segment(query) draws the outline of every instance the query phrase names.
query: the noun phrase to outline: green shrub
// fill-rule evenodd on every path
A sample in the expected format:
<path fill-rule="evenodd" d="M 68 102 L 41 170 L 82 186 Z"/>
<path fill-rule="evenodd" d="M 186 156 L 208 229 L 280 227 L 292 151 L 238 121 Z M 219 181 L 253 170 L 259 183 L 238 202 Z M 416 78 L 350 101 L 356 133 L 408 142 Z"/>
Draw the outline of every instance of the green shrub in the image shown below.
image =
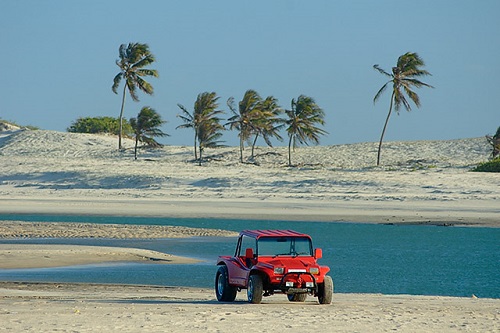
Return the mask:
<path fill-rule="evenodd" d="M 475 167 L 472 171 L 477 172 L 500 172 L 500 157 L 487 162 L 482 163 Z"/>
<path fill-rule="evenodd" d="M 91 133 L 95 134 L 100 133 L 113 134 L 118 135 L 119 131 L 119 119 L 111 117 L 87 117 L 83 118 L 79 118 L 69 127 L 67 129 L 68 132 L 77 133 Z M 132 136 L 133 130 L 131 126 L 127 120 L 123 118 L 123 132 L 124 136 Z"/>

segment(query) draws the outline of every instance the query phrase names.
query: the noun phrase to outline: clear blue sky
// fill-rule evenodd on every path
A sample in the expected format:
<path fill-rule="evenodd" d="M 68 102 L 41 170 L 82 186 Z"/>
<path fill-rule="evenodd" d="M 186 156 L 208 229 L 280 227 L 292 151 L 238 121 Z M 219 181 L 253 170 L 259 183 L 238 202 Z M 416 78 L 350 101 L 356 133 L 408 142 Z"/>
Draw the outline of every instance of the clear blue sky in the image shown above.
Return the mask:
<path fill-rule="evenodd" d="M 389 71 L 400 55 L 408 51 L 417 52 L 425 61 L 427 70 L 434 75 L 422 79 L 436 89 L 418 89 L 423 107 L 391 117 L 385 140 L 426 140 L 477 137 L 494 133 L 500 124 L 500 0 L 416 0 L 343 0 L 254 0 L 250 1 L 216 0 L 151 1 L 103 0 L 3 0 L 0 5 L 0 62 L 2 66 L 0 77 L 0 118 L 52 130 L 63 131 L 80 116 L 119 116 L 121 97 L 111 91 L 112 79 L 120 71 L 115 62 L 120 44 L 132 42 L 147 43 L 158 61 L 152 67 L 159 71 L 160 79 L 149 78 L 155 89 L 153 98 L 140 93 L 140 102 L 133 102 L 128 95 L 124 116 L 133 118 L 143 106 L 151 106 L 169 122 L 163 129 L 172 135 L 161 142 L 174 145 L 191 145 L 193 134 L 189 129 L 174 130 L 180 124 L 178 102 L 191 109 L 198 93 L 214 90 L 220 96 L 221 108 L 229 112 L 225 101 L 232 96 L 238 102 L 247 89 L 254 89 L 262 96 L 275 95 L 283 107 L 289 108 L 291 99 L 303 94 L 313 97 L 326 113 L 326 129 L 330 134 L 321 139 L 322 145 L 378 141 L 389 106 L 389 90 L 374 106 L 373 97 L 387 79 L 372 68 L 375 63 Z M 237 145 L 235 133 L 224 133 L 226 144 Z"/>

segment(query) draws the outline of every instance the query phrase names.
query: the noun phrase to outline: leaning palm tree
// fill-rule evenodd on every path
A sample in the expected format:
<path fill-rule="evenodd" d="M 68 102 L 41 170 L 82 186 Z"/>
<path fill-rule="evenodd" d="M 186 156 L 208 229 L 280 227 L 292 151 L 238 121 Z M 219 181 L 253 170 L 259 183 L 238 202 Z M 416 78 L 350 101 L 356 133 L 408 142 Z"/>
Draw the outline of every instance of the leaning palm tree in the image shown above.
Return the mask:
<path fill-rule="evenodd" d="M 255 120 L 254 127 L 254 139 L 252 145 L 252 149 L 251 158 L 254 158 L 254 151 L 257 140 L 261 135 L 268 146 L 272 147 L 271 137 L 273 137 L 281 141 L 283 140 L 279 133 L 280 129 L 284 126 L 284 120 L 280 116 L 283 111 L 278 104 L 277 99 L 272 96 L 268 96 L 266 99 L 262 100 L 258 108 L 260 112 L 259 118 Z"/>
<path fill-rule="evenodd" d="M 381 95 L 386 89 L 391 82 L 392 84 L 392 92 L 389 110 L 380 139 L 377 158 L 377 166 L 380 166 L 380 159 L 382 143 L 388 122 L 392 112 L 393 106 L 395 111 L 399 114 L 399 110 L 402 104 L 407 111 L 411 111 L 411 106 L 405 95 L 406 94 L 414 103 L 418 107 L 420 107 L 420 101 L 419 97 L 412 89 L 413 87 L 418 88 L 423 86 L 433 88 L 432 86 L 416 79 L 421 76 L 432 75 L 427 71 L 420 68 L 425 65 L 423 60 L 415 53 L 408 52 L 399 57 L 396 66 L 392 68 L 392 74 L 380 68 L 377 64 L 372 67 L 382 74 L 390 78 L 380 89 L 375 96 L 373 101 L 376 102 Z"/>
<path fill-rule="evenodd" d="M 255 128 L 256 122 L 261 116 L 259 108 L 262 99 L 256 91 L 250 89 L 246 91 L 242 100 L 238 104 L 238 108 L 237 110 L 234 104 L 234 98 L 230 97 L 227 102 L 227 104 L 233 114 L 233 116 L 229 118 L 227 124 L 231 130 L 235 129 L 239 131 L 240 147 L 240 162 L 243 162 L 243 158 L 244 142 L 249 140 L 252 134 L 255 133 Z"/>
<path fill-rule="evenodd" d="M 153 109 L 149 107 L 143 107 L 140 111 L 137 118 L 131 118 L 130 123 L 134 131 L 135 139 L 134 157 L 137 160 L 138 143 L 141 142 L 145 143 L 148 147 L 157 147 L 162 146 L 153 138 L 158 137 L 164 137 L 169 135 L 163 132 L 159 127 L 167 122 L 161 119 L 161 115 L 159 114 Z"/>
<path fill-rule="evenodd" d="M 289 137 L 288 152 L 288 165 L 292 167 L 291 156 L 292 145 L 294 149 L 299 143 L 306 144 L 310 141 L 318 145 L 319 141 L 319 136 L 327 134 L 327 132 L 316 125 L 324 125 L 324 112 L 316 103 L 313 98 L 301 94 L 297 99 L 298 100 L 292 99 L 291 104 L 291 110 L 285 110 L 285 112 L 288 117 L 285 121 L 286 129 Z"/>
<path fill-rule="evenodd" d="M 119 149 L 122 149 L 123 114 L 127 88 L 133 101 L 139 101 L 137 94 L 137 88 L 149 95 L 153 94 L 154 90 L 152 85 L 143 79 L 143 77 L 151 76 L 155 77 L 159 76 L 157 70 L 144 68 L 155 61 L 155 57 L 151 53 L 147 44 L 133 43 L 129 43 L 128 45 L 122 44 L 119 48 L 119 60 L 116 60 L 116 64 L 120 68 L 120 72 L 114 77 L 114 82 L 112 86 L 112 91 L 117 95 L 117 89 L 119 86 L 122 79 L 125 81 L 123 91 L 121 107 L 119 119 Z"/>
<path fill-rule="evenodd" d="M 220 124 L 221 119 L 217 117 L 212 117 L 201 124 L 198 128 L 199 152 L 199 157 L 198 162 L 201 167 L 203 153 L 205 148 L 216 148 L 222 146 L 222 141 L 218 140 L 222 135 L 224 128 L 222 124 Z"/>
<path fill-rule="evenodd" d="M 219 105 L 218 100 L 219 98 L 215 92 L 206 92 L 199 94 L 194 104 L 194 109 L 191 114 L 182 104 L 177 104 L 183 113 L 176 115 L 185 122 L 175 128 L 194 128 L 194 152 L 195 160 L 198 160 L 197 147 L 199 140 L 198 134 L 199 136 L 200 127 L 207 123 L 211 124 L 215 126 L 219 124 L 220 119 L 217 117 L 224 112 L 221 110 L 217 110 Z"/>

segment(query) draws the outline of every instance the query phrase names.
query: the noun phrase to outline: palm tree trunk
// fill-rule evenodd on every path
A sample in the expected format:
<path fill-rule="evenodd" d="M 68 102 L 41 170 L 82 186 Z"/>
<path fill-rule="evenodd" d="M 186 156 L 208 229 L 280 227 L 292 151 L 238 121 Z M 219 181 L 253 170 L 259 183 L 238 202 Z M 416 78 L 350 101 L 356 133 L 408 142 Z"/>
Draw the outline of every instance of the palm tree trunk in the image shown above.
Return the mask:
<path fill-rule="evenodd" d="M 137 154 L 138 144 L 139 138 L 140 137 L 136 136 L 135 144 L 134 153 L 134 157 L 136 161 L 137 159 Z"/>
<path fill-rule="evenodd" d="M 253 160 L 254 156 L 254 147 L 255 149 L 256 142 L 258 138 L 259 134 L 257 133 L 255 136 L 255 138 L 252 145 L 251 157 Z"/>
<path fill-rule="evenodd" d="M 198 161 L 198 165 L 201 166 L 202 162 L 202 155 L 203 149 L 204 148 L 200 147 L 200 153 L 199 157 L 200 156 Z"/>
<path fill-rule="evenodd" d="M 122 139 L 123 123 L 122 121 L 126 94 L 126 88 L 127 86 L 125 82 L 123 93 L 121 109 L 119 119 L 119 139 L 118 148 L 121 149 L 122 149 Z"/>
<path fill-rule="evenodd" d="M 244 145 L 241 131 L 240 134 L 240 162 L 243 163 L 243 149 Z"/>
<path fill-rule="evenodd" d="M 291 148 L 293 137 L 294 136 L 290 136 L 290 138 L 288 146 L 288 155 L 289 159 L 288 157 L 289 162 L 288 166 L 290 167 L 292 166 L 291 159 Z"/>
<path fill-rule="evenodd" d="M 388 122 L 392 112 L 392 109 L 394 97 L 394 91 L 391 97 L 391 99 L 390 108 L 384 125 L 383 130 L 381 135 L 378 149 L 377 160 L 377 166 L 381 165 L 380 164 L 380 160 L 382 143 L 385 133 Z"/>
<path fill-rule="evenodd" d="M 198 158 L 197 151 L 197 133 L 195 128 L 194 146 L 194 148 L 195 162 Z"/>

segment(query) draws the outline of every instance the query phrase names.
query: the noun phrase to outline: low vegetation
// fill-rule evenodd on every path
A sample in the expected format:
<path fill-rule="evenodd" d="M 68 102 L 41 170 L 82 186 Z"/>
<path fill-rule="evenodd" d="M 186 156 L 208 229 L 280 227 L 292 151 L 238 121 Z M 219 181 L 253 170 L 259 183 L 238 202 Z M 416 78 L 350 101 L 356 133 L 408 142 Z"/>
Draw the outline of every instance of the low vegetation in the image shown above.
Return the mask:
<path fill-rule="evenodd" d="M 120 127 L 119 119 L 111 117 L 105 116 L 103 117 L 87 117 L 79 118 L 71 124 L 71 126 L 67 128 L 67 131 L 73 133 L 81 133 L 104 134 L 109 134 L 118 135 Z M 131 137 L 134 132 L 132 127 L 129 122 L 125 121 L 123 125 L 123 132 L 126 136 Z"/>
<path fill-rule="evenodd" d="M 499 126 L 494 136 L 486 135 L 486 139 L 491 146 L 492 147 L 492 151 L 490 155 L 490 161 L 484 162 L 475 167 L 470 171 L 479 172 L 500 172 L 500 128 Z"/>
<path fill-rule="evenodd" d="M 0 131 L 4 130 L 8 130 L 12 128 L 22 128 L 32 130 L 36 130 L 40 129 L 38 127 L 29 125 L 23 126 L 13 122 L 0 119 Z"/>
<path fill-rule="evenodd" d="M 500 157 L 498 157 L 494 159 L 493 160 L 482 163 L 475 167 L 472 171 L 477 172 L 500 172 Z"/>

